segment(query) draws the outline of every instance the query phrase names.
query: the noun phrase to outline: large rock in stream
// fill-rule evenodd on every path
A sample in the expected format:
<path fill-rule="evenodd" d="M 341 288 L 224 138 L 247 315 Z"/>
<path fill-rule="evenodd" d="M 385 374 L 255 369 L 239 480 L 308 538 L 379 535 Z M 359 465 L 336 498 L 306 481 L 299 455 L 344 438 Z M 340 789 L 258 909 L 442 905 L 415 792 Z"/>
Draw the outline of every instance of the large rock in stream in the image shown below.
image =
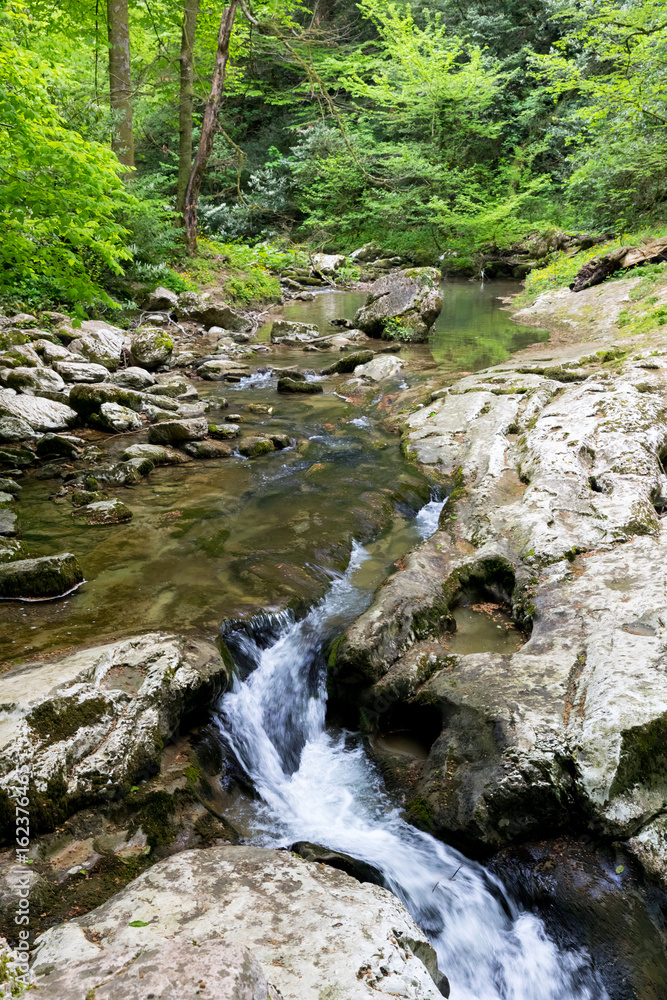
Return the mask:
<path fill-rule="evenodd" d="M 452 491 L 435 535 L 407 558 L 403 567 L 380 588 L 372 605 L 333 646 L 330 663 L 331 683 L 340 702 L 357 705 L 370 731 L 405 729 L 431 746 L 416 783 L 404 789 L 410 813 L 418 823 L 470 849 L 484 849 L 585 824 L 606 837 L 627 838 L 644 864 L 667 882 L 667 680 L 663 666 L 667 644 L 667 597 L 659 568 L 667 557 L 667 528 L 657 513 L 667 504 L 667 481 L 661 460 L 667 449 L 667 358 L 628 364 L 614 377 L 589 362 L 579 383 L 503 368 L 464 379 L 405 420 L 406 448 L 421 463 L 451 477 Z M 514 652 L 498 652 L 490 640 L 477 652 L 458 651 L 452 631 L 459 608 L 506 607 L 530 634 Z"/>
<path fill-rule="evenodd" d="M 44 662 L 31 662 L 15 668 L 0 677 L 0 786 L 4 803 L 2 823 L 13 827 L 13 807 L 7 810 L 19 767 L 30 767 L 32 822 L 35 832 L 52 829 L 72 812 L 88 804 L 109 801 L 127 794 L 134 783 L 157 771 L 163 744 L 188 714 L 211 701 L 228 683 L 228 671 L 217 648 L 211 642 L 161 633 L 150 633 L 106 644 Z M 13 566 L 0 566 L 0 574 Z"/>
<path fill-rule="evenodd" d="M 70 1000 L 95 986 L 95 1000 L 134 1000 L 201 995 L 223 1000 L 342 998 L 356 1000 L 398 996 L 410 1000 L 441 1000 L 434 951 L 398 899 L 386 889 L 356 880 L 328 866 L 312 864 L 288 852 L 249 847 L 215 847 L 205 850 L 191 850 L 157 864 L 92 913 L 49 930 L 38 939 L 34 961 L 35 985 L 53 1000 Z"/>
<path fill-rule="evenodd" d="M 435 268 L 422 267 L 409 269 L 385 275 L 376 281 L 370 288 L 366 304 L 358 310 L 354 322 L 356 326 L 371 336 L 417 342 L 426 340 L 430 329 L 440 313 L 443 303 L 439 288 L 440 274 Z"/>

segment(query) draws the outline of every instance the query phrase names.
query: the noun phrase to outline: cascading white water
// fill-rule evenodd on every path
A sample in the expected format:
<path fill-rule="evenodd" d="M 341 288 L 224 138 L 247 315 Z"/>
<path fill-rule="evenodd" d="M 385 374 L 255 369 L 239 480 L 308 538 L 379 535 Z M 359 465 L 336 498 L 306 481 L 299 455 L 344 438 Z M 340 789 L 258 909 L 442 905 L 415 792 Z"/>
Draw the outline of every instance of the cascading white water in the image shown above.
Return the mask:
<path fill-rule="evenodd" d="M 500 882 L 482 866 L 404 821 L 389 799 L 359 737 L 346 732 L 332 733 L 325 730 L 326 670 L 320 650 L 327 637 L 337 633 L 367 607 L 371 596 L 354 585 L 355 576 L 367 553 L 355 545 L 347 573 L 334 581 L 326 597 L 300 622 L 278 615 L 279 635 L 266 649 L 244 633 L 235 635 L 244 660 L 255 667 L 221 699 L 216 717 L 221 737 L 253 783 L 257 793 L 256 841 L 266 846 L 286 846 L 300 840 L 316 843 L 363 860 L 382 872 L 386 885 L 402 900 L 437 952 L 440 969 L 449 978 L 452 1000 L 604 1000 L 607 996 L 583 952 L 558 949 L 537 916 L 521 910 L 507 895 Z M 441 505 L 434 502 L 425 509 L 417 526 L 423 538 L 435 529 Z"/>

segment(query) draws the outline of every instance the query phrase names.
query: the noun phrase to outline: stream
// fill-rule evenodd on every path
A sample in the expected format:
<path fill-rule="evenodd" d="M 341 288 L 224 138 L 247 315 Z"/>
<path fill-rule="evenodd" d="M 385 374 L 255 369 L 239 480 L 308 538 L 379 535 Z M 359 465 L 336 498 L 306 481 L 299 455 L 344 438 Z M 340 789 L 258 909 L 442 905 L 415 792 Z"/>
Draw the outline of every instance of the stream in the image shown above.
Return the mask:
<path fill-rule="evenodd" d="M 521 908 L 489 869 L 405 822 L 359 735 L 327 724 L 325 647 L 372 601 L 373 593 L 409 550 L 436 530 L 443 499 L 401 453 L 399 438 L 383 424 L 383 397 L 397 386 L 381 384 L 372 404 L 364 408 L 336 393 L 303 397 L 277 396 L 275 376 L 261 372 L 234 385 L 196 383 L 213 423 L 233 412 L 256 433 L 279 431 L 292 437 L 292 446 L 255 460 L 233 458 L 155 470 L 148 479 L 119 492 L 134 514 L 131 523 L 108 526 L 82 526 L 53 498 L 53 483 L 30 477 L 23 484 L 21 506 L 25 540 L 46 554 L 68 548 L 79 556 L 88 582 L 64 601 L 4 604 L 0 654 L 8 667 L 35 655 L 114 637 L 121 620 L 124 635 L 153 628 L 215 635 L 225 619 L 225 637 L 239 667 L 233 686 L 212 709 L 212 726 L 227 758 L 243 773 L 256 794 L 236 796 L 228 815 L 252 843 L 280 848 L 304 840 L 344 853 L 373 866 L 431 940 L 444 978 L 440 991 L 454 1000 L 604 1000 L 607 996 L 585 951 L 555 944 L 538 915 Z M 401 355 L 411 362 L 402 378 L 410 387 L 437 370 L 444 378 L 501 362 L 513 352 L 547 336 L 512 324 L 498 297 L 518 291 L 517 284 L 496 282 L 492 285 L 446 283 L 444 309 L 428 344 L 406 346 Z M 352 318 L 365 293 L 326 291 L 307 302 L 292 302 L 283 309 L 286 318 L 318 323 L 324 332 L 335 317 Z M 516 637 L 467 608 L 456 652 L 510 648 Z M 341 355 L 281 348 L 276 364 L 321 368 Z M 126 442 L 107 438 L 99 443 L 116 462 Z"/>
<path fill-rule="evenodd" d="M 220 739 L 253 784 L 257 797 L 251 822 L 255 829 L 252 841 L 266 847 L 285 847 L 303 840 L 348 854 L 379 869 L 386 884 L 404 903 L 437 952 L 439 968 L 450 982 L 452 1000 L 602 1000 L 608 995 L 592 971 L 585 952 L 559 949 L 547 934 L 539 917 L 516 906 L 496 877 L 455 850 L 405 822 L 388 795 L 358 735 L 326 727 L 326 664 L 321 651 L 329 638 L 337 634 L 369 605 L 370 594 L 356 583 L 373 551 L 355 544 L 347 572 L 334 580 L 325 598 L 297 623 L 287 613 L 277 617 L 274 626 L 278 633 L 268 644 L 242 630 L 227 638 L 244 670 L 231 691 L 222 696 L 214 715 Z M 437 502 L 416 517 L 414 526 L 423 539 L 436 529 Z"/>

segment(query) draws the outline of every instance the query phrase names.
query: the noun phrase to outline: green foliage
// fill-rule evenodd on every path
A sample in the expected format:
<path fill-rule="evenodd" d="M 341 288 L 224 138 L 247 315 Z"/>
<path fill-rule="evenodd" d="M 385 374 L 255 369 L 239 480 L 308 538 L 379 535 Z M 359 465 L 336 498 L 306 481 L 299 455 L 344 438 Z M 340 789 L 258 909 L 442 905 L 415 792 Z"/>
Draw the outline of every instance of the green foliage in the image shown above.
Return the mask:
<path fill-rule="evenodd" d="M 99 300 L 112 304 L 100 283 L 105 272 L 122 273 L 122 263 L 131 257 L 124 243 L 125 229 L 116 217 L 119 205 L 129 210 L 134 203 L 119 177 L 119 165 L 114 155 L 101 144 L 83 139 L 77 132 L 66 127 L 51 100 L 47 84 L 53 69 L 17 42 L 24 23 L 22 8 L 16 4 L 9 8 L 0 24 L 0 224 L 4 235 L 0 245 L 0 298 L 10 302 L 65 301 L 81 316 L 83 305 Z"/>

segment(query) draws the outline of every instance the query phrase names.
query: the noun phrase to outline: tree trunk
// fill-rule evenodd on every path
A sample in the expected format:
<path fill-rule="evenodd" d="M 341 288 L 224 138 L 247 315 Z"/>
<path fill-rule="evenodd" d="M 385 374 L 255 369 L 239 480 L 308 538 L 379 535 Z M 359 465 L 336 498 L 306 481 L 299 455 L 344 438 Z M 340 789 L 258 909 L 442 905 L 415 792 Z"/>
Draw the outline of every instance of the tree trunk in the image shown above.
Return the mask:
<path fill-rule="evenodd" d="M 112 111 L 117 112 L 118 118 L 114 128 L 112 147 L 120 162 L 129 168 L 134 168 L 134 149 L 133 145 L 129 26 L 128 19 L 128 0 L 107 0 L 107 18 L 109 53 L 110 104 Z"/>
<path fill-rule="evenodd" d="M 178 177 L 176 207 L 178 213 L 182 215 L 185 202 L 185 194 L 192 167 L 192 143 L 194 83 L 194 50 L 195 36 L 200 0 L 184 0 L 184 9 L 180 58 L 179 129 L 180 133 Z"/>
<path fill-rule="evenodd" d="M 186 189 L 183 215 L 188 251 L 190 255 L 195 255 L 197 247 L 197 204 L 203 177 L 211 152 L 217 116 L 221 105 L 229 47 L 238 1 L 234 0 L 223 12 L 220 24 L 214 72 L 211 85 L 211 91 L 206 104 L 203 120 L 200 140 Z"/>

